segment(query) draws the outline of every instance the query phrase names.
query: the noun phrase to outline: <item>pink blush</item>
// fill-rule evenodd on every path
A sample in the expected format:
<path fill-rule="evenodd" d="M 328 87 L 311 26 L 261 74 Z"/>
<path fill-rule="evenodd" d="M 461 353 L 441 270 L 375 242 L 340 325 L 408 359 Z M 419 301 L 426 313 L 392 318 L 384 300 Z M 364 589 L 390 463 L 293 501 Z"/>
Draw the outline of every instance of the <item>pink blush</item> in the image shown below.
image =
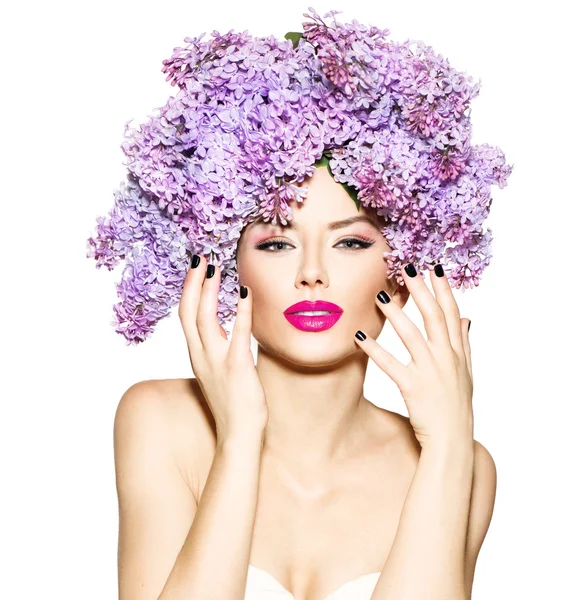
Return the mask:
<path fill-rule="evenodd" d="M 255 246 L 263 242 L 272 238 L 272 237 L 276 237 L 275 235 L 259 234 L 252 236 L 252 245 Z"/>

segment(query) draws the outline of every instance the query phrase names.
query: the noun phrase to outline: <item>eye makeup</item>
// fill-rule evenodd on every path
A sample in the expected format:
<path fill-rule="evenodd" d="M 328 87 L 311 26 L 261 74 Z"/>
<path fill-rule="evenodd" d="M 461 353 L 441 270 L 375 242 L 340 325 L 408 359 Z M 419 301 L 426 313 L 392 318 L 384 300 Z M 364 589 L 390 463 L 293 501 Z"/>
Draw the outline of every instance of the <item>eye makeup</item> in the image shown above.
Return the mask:
<path fill-rule="evenodd" d="M 336 247 L 342 244 L 354 244 L 355 247 L 349 245 L 347 246 L 343 246 L 343 249 L 352 250 L 362 250 L 370 247 L 375 241 L 359 235 L 355 235 L 344 238 L 338 242 L 335 246 Z M 285 245 L 292 246 L 292 244 L 284 239 L 276 238 L 272 238 L 261 243 L 254 244 L 255 249 L 262 250 L 266 250 L 280 243 Z M 271 252 L 278 252 L 281 250 L 271 250 Z"/>

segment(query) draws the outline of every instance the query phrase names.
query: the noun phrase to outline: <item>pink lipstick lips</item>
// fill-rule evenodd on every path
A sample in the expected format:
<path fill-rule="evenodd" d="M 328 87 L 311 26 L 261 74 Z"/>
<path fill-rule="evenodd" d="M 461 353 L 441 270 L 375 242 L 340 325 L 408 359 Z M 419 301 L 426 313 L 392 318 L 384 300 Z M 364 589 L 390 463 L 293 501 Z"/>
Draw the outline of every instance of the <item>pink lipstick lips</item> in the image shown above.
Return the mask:
<path fill-rule="evenodd" d="M 304 331 L 322 331 L 331 328 L 339 319 L 343 313 L 343 309 L 337 305 L 333 303 L 325 301 L 302 301 L 291 306 L 285 310 L 283 314 L 288 321 L 298 329 Z M 301 313 L 316 313 L 320 311 L 321 314 L 298 314 Z"/>

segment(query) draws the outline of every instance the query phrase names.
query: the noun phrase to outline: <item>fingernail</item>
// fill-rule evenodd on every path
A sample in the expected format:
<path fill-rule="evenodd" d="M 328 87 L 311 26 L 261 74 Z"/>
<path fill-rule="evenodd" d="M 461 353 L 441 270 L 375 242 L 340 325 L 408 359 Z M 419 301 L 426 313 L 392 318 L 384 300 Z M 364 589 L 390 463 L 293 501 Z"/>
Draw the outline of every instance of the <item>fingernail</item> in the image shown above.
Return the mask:
<path fill-rule="evenodd" d="M 469 332 L 471 324 L 471 319 L 468 325 L 468 332 Z"/>
<path fill-rule="evenodd" d="M 192 256 L 191 264 L 191 268 L 197 268 L 200 262 L 200 256 L 197 254 Z"/>
<path fill-rule="evenodd" d="M 387 292 L 383 290 L 378 293 L 377 297 L 382 303 L 386 304 L 390 302 L 390 296 L 386 293 Z"/>
<path fill-rule="evenodd" d="M 240 286 L 240 297 L 243 299 L 247 297 L 248 291 L 247 287 L 243 286 Z"/>
<path fill-rule="evenodd" d="M 411 278 L 416 276 L 417 274 L 417 272 L 413 264 L 411 263 L 409 263 L 409 264 L 405 266 L 405 271 Z"/>
<path fill-rule="evenodd" d="M 355 335 L 355 337 L 361 341 L 363 341 L 366 339 L 366 335 L 360 330 L 358 330 Z"/>
<path fill-rule="evenodd" d="M 444 272 L 443 268 L 441 264 L 437 264 L 434 268 L 434 271 L 438 278 L 439 277 L 443 277 L 444 273 Z"/>
<path fill-rule="evenodd" d="M 215 272 L 215 265 L 210 264 L 209 263 L 207 267 L 206 278 L 212 278 Z"/>

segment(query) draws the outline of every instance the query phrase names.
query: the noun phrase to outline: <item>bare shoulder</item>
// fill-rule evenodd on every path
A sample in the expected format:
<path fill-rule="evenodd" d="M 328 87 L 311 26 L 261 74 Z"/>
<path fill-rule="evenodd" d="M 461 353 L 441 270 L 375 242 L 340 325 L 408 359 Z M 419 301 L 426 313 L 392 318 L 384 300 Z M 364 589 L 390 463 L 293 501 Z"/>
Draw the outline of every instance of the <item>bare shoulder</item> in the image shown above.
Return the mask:
<path fill-rule="evenodd" d="M 114 421 L 114 452 L 119 513 L 118 568 L 119 598 L 157 597 L 166 582 L 196 514 L 197 500 L 182 469 L 183 465 L 180 449 L 186 444 L 184 432 L 190 426 L 181 420 L 190 411 L 177 385 L 162 381 L 151 380 L 134 383 L 123 394 L 118 405 Z"/>
<path fill-rule="evenodd" d="M 187 379 L 170 379 L 150 380 L 141 383 L 149 386 L 158 391 L 159 397 L 170 417 L 178 428 L 188 427 L 191 431 L 193 426 L 207 428 L 212 425 L 214 429 L 214 420 L 198 383 L 195 378 Z"/>
<path fill-rule="evenodd" d="M 157 384 L 162 392 L 169 413 L 175 429 L 175 449 L 178 466 L 186 483 L 190 488 L 198 504 L 216 448 L 216 424 L 207 402 L 195 378 L 157 380 Z"/>
<path fill-rule="evenodd" d="M 117 419 L 124 418 L 123 415 L 141 411 L 143 421 L 147 415 L 151 415 L 151 425 L 144 426 L 160 428 L 160 438 L 168 444 L 181 475 L 197 503 L 199 499 L 200 481 L 203 471 L 202 467 L 212 460 L 215 444 L 214 439 L 215 425 L 213 417 L 196 379 L 150 379 L 133 384 L 122 397 L 117 410 Z"/>
<path fill-rule="evenodd" d="M 404 455 L 415 467 L 420 457 L 421 447 L 408 417 L 395 412 L 380 408 L 374 405 L 374 406 L 379 413 L 385 427 L 384 431 L 389 430 L 389 439 L 394 442 L 394 452 Z M 476 465 L 476 474 L 483 474 L 487 479 L 491 480 L 496 478 L 496 466 L 492 456 L 488 449 L 477 440 L 473 439 Z"/>
<path fill-rule="evenodd" d="M 382 430 L 384 435 L 389 441 L 395 454 L 399 454 L 408 459 L 416 464 L 420 456 L 420 452 L 421 448 L 410 422 L 409 418 L 399 413 L 378 407 L 374 403 L 374 407 L 377 416 L 382 425 Z"/>

